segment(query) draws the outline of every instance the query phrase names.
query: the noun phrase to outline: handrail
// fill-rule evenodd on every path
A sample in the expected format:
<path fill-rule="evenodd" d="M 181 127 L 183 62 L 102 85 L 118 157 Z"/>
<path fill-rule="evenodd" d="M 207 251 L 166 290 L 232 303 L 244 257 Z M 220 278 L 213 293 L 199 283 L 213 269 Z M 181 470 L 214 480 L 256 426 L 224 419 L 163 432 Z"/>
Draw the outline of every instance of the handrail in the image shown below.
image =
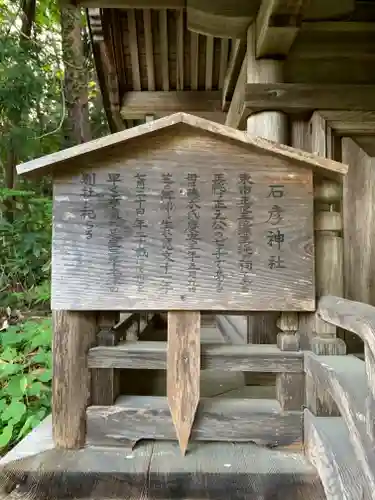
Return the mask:
<path fill-rule="evenodd" d="M 368 346 L 375 357 L 375 307 L 370 305 L 334 296 L 324 296 L 319 299 L 317 314 L 325 321 L 329 323 L 358 335 Z"/>

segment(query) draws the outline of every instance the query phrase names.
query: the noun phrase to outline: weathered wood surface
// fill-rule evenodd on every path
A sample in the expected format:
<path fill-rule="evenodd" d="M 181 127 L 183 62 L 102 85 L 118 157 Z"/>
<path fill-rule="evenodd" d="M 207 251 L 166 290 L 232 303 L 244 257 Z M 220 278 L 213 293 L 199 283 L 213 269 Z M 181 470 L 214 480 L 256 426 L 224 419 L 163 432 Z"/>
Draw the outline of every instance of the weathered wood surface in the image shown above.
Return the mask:
<path fill-rule="evenodd" d="M 358 335 L 363 341 L 367 343 L 372 352 L 375 353 L 375 307 L 362 303 L 333 296 L 325 296 L 319 300 L 317 312 L 322 319 L 327 322 L 349 331 Z"/>
<path fill-rule="evenodd" d="M 112 368 L 101 370 L 91 370 L 91 403 L 98 405 L 111 405 L 119 395 L 120 387 L 120 373 Z M 113 346 L 117 345 L 119 336 L 119 331 L 114 330 L 114 326 L 118 323 L 120 312 L 105 311 L 98 315 L 97 324 L 98 330 L 96 344 L 103 346 Z"/>
<path fill-rule="evenodd" d="M 167 394 L 168 404 L 182 454 L 185 454 L 199 401 L 200 393 L 200 324 L 201 320 L 199 312 L 180 312 L 168 312 L 167 372 Z"/>
<path fill-rule="evenodd" d="M 297 165 L 311 168 L 322 174 L 342 180 L 342 176 L 348 172 L 348 166 L 341 163 L 323 158 L 311 153 L 276 143 L 257 137 L 251 137 L 245 132 L 198 117 L 181 112 L 156 120 L 76 146 L 18 165 L 16 172 L 20 175 L 37 171 L 42 174 L 41 169 L 47 169 L 43 174 L 60 166 L 62 170 L 56 170 L 56 174 L 66 174 L 67 164 L 62 163 L 83 155 L 121 144 L 127 141 L 149 135 L 148 140 L 155 139 L 159 131 L 176 127 L 176 135 L 182 124 L 195 128 L 198 133 L 207 132 L 223 140 L 238 141 L 251 151 L 262 153 L 287 160 L 295 160 Z M 82 170 L 82 162 L 72 166 Z M 169 130 L 165 135 L 175 135 Z M 189 129 L 184 127 L 185 132 Z"/>
<path fill-rule="evenodd" d="M 358 462 L 353 459 L 353 448 L 350 441 L 349 430 L 341 417 L 316 417 L 309 411 L 305 409 L 304 416 L 304 438 L 307 456 L 310 461 L 317 470 L 323 484 L 327 500 L 362 500 L 365 498 L 372 498 L 372 494 L 369 490 L 365 490 L 366 484 L 362 471 Z"/>
<path fill-rule="evenodd" d="M 303 352 L 282 351 L 275 345 L 245 345 L 213 344 L 209 343 L 201 345 L 201 369 L 205 370 L 210 369 L 230 371 L 268 372 L 273 373 L 284 372 L 303 373 Z M 143 341 L 139 342 L 127 342 L 114 347 L 100 346 L 90 349 L 88 355 L 88 367 L 93 368 L 152 369 L 166 369 L 166 356 L 167 346 L 165 342 L 157 341 Z"/>
<path fill-rule="evenodd" d="M 212 443 L 202 443 L 192 448 L 190 453 L 182 458 L 176 443 L 141 443 L 132 453 L 116 448 L 87 447 L 81 450 L 52 450 L 8 464 L 2 472 L 19 487 L 14 493 L 26 499 L 37 490 L 39 498 L 80 498 L 85 499 L 122 498 L 151 500 L 177 498 L 191 499 L 210 498 L 217 500 L 228 500 L 228 491 L 232 500 L 245 500 L 262 495 L 262 500 L 325 500 L 321 484 L 315 469 L 303 455 L 286 451 L 267 450 L 252 444 Z M 45 440 L 46 436 L 40 436 L 40 440 Z"/>
<path fill-rule="evenodd" d="M 248 325 L 247 316 L 223 315 L 220 314 L 216 316 L 216 321 L 217 327 L 223 337 L 225 341 L 231 344 L 246 344 L 248 341 Z"/>
<path fill-rule="evenodd" d="M 53 368 L 52 391 L 52 407 L 53 435 L 56 446 L 64 448 L 78 448 L 84 446 L 86 430 L 86 408 L 90 401 L 91 378 L 89 369 L 87 365 L 87 354 L 89 349 L 95 345 L 97 329 L 97 316 L 95 311 L 89 312 L 53 311 Z"/>
<path fill-rule="evenodd" d="M 349 299 L 375 305 L 375 289 L 373 277 L 375 272 L 375 232 L 374 228 L 375 182 L 375 158 L 369 156 L 353 139 L 345 138 L 342 142 L 342 156 L 351 166 L 347 177 L 344 181 L 343 211 L 344 217 L 344 233 L 348 243 L 344 248 L 345 270 L 345 297 Z M 374 313 L 374 326 L 375 324 L 375 311 Z"/>
<path fill-rule="evenodd" d="M 368 391 L 365 364 L 355 356 L 318 356 L 306 352 L 305 359 L 305 368 L 307 375 L 311 377 L 319 388 L 329 392 L 336 404 L 349 430 L 350 438 L 356 458 L 360 463 L 369 491 L 375 491 L 375 456 L 371 442 L 366 430 L 366 421 L 365 402 Z"/>
<path fill-rule="evenodd" d="M 306 168 L 297 168 L 283 159 L 248 152 L 236 143 L 219 140 L 211 135 L 203 136 L 183 126 L 171 136 L 169 131 L 160 132 L 153 140 L 141 138 L 128 149 L 122 148 L 85 157 L 85 170 L 57 178 L 54 187 L 54 228 L 52 288 L 52 308 L 77 310 L 96 309 L 135 310 L 147 309 L 224 310 L 313 310 L 315 306 L 314 284 L 312 172 Z M 82 166 L 77 158 L 76 168 Z"/>
<path fill-rule="evenodd" d="M 191 434 L 191 441 L 224 441 L 247 442 L 252 441 L 262 444 L 277 446 L 291 444 L 301 439 L 302 429 L 301 412 L 281 412 L 279 403 L 273 400 L 233 399 L 216 398 L 210 399 L 201 398 Z M 134 444 L 141 439 L 176 440 L 175 432 L 166 397 L 120 396 L 113 407 L 97 406 L 92 406 L 87 409 L 88 429 L 87 439 L 90 444 L 109 446 L 120 446 L 125 442 Z"/>
<path fill-rule="evenodd" d="M 297 112 L 299 113 L 318 109 L 375 111 L 375 98 L 373 90 L 373 85 L 317 84 L 284 83 L 282 84 L 260 84 L 247 84 L 246 87 L 245 97 L 246 107 L 253 112 L 257 111 L 272 110 L 278 110 L 290 113 Z"/>

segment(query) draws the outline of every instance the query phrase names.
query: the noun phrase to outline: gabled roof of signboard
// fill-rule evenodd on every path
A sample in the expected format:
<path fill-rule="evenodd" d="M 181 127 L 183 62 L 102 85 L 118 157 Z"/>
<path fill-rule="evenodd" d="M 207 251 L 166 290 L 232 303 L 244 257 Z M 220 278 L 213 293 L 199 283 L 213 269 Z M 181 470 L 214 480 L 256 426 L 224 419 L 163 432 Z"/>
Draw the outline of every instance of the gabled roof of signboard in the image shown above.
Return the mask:
<path fill-rule="evenodd" d="M 112 146 L 118 145 L 161 130 L 182 123 L 205 132 L 215 135 L 219 138 L 233 140 L 247 146 L 252 150 L 257 150 L 261 153 L 268 153 L 273 156 L 277 156 L 295 161 L 305 167 L 310 167 L 330 177 L 339 178 L 347 173 L 348 167 L 344 164 L 320 157 L 313 154 L 258 137 L 251 137 L 244 132 L 195 116 L 183 113 L 177 113 L 172 115 L 82 144 L 21 164 L 17 166 L 17 173 L 21 175 L 31 173 L 46 174 L 63 162 Z"/>

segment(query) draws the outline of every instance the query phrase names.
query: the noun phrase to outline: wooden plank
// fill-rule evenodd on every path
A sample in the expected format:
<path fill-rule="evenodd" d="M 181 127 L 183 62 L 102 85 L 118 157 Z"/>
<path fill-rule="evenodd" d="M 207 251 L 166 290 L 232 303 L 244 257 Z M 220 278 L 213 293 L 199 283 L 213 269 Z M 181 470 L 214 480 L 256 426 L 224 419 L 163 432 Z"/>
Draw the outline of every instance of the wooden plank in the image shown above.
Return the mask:
<path fill-rule="evenodd" d="M 225 38 L 221 38 L 220 49 L 220 53 L 219 74 L 219 89 L 223 89 L 224 80 L 228 64 L 229 39 Z"/>
<path fill-rule="evenodd" d="M 184 83 L 184 66 L 185 62 L 184 51 L 184 39 L 185 23 L 184 10 L 180 10 L 177 14 L 176 29 L 176 60 L 177 70 L 176 81 L 176 89 L 179 91 L 183 90 L 185 86 Z"/>
<path fill-rule="evenodd" d="M 138 48 L 137 31 L 135 13 L 134 9 L 129 9 L 127 12 L 128 19 L 129 39 L 129 43 L 131 63 L 132 84 L 134 91 L 141 91 L 140 69 Z"/>
<path fill-rule="evenodd" d="M 352 356 L 317 356 L 306 352 L 305 361 L 305 369 L 308 376 L 312 377 L 318 388 L 329 392 L 336 404 L 349 430 L 350 438 L 356 456 L 361 465 L 368 489 L 374 492 L 375 482 L 375 456 L 370 439 L 366 431 L 365 401 L 368 392 L 365 365 L 361 360 Z"/>
<path fill-rule="evenodd" d="M 257 84 L 246 84 L 245 95 L 245 104 L 247 108 L 253 112 L 268 110 L 277 110 L 291 113 L 312 111 L 318 109 L 347 110 L 348 109 L 354 110 L 375 111 L 375 94 L 373 90 L 373 85 L 360 85 L 300 84 L 291 83 L 267 84 L 255 83 Z"/>
<path fill-rule="evenodd" d="M 190 85 L 191 91 L 197 91 L 198 87 L 198 82 L 199 60 L 199 34 L 194 32 L 190 31 L 190 77 L 191 83 Z"/>
<path fill-rule="evenodd" d="M 185 455 L 187 448 L 199 401 L 200 393 L 200 312 L 168 312 L 168 334 L 167 357 L 167 399 L 182 454 Z"/>
<path fill-rule="evenodd" d="M 201 345 L 201 369 L 206 370 L 210 369 L 230 371 L 268 372 L 273 373 L 284 372 L 303 373 L 303 352 L 295 352 L 281 351 L 274 345 L 247 345 L 213 344 L 209 343 Z M 157 370 L 166 369 L 166 356 L 167 346 L 165 342 L 157 341 L 143 341 L 139 342 L 126 342 L 115 347 L 103 346 L 94 347 L 88 351 L 88 364 L 90 368 L 153 369 Z"/>
<path fill-rule="evenodd" d="M 296 165 L 310 167 L 326 177 L 342 181 L 342 176 L 347 174 L 348 166 L 338 162 L 287 146 L 278 144 L 261 138 L 250 137 L 247 133 L 235 129 L 231 126 L 226 126 L 206 120 L 206 119 L 181 112 L 169 116 L 85 143 L 23 163 L 17 166 L 17 171 L 19 175 L 30 173 L 36 170 L 45 169 L 43 173 L 49 171 L 48 169 L 79 156 L 120 144 L 124 142 L 174 127 L 178 124 L 183 123 L 201 131 L 248 146 L 250 150 L 256 150 L 259 154 L 264 153 L 294 161 Z M 195 94 L 197 99 L 201 96 L 208 98 L 204 91 L 200 91 Z M 181 93 L 182 101 L 184 95 L 193 97 L 193 93 L 188 91 Z M 149 96 L 152 92 L 141 92 L 135 94 Z M 173 96 L 173 92 L 160 92 L 165 96 Z M 148 114 L 146 110 L 142 110 L 142 119 Z M 209 95 L 213 95 L 210 91 Z"/>
<path fill-rule="evenodd" d="M 359 463 L 353 460 L 353 449 L 350 440 L 349 431 L 342 418 L 338 417 L 316 417 L 309 411 L 305 409 L 304 416 L 304 426 L 305 444 L 307 452 L 307 456 L 313 465 L 317 468 L 324 487 L 327 499 L 354 500 L 363 500 L 363 498 L 371 498 L 370 491 L 366 490 L 366 483 Z"/>
<path fill-rule="evenodd" d="M 159 11 L 159 29 L 160 45 L 161 63 L 162 83 L 163 91 L 169 91 L 169 62 L 168 39 L 168 33 L 167 12 L 166 8 Z"/>
<path fill-rule="evenodd" d="M 247 78 L 247 59 L 245 54 L 241 67 L 235 86 L 232 99 L 228 110 L 225 125 L 233 128 L 242 130 L 246 128 L 246 118 L 250 115 L 251 111 L 247 109 L 245 102 L 245 94 Z"/>
<path fill-rule="evenodd" d="M 133 8 L 142 9 L 185 9 L 186 0 L 110 0 L 106 1 L 102 0 L 78 0 L 79 5 L 84 8 L 91 7 L 112 8 L 135 9 Z"/>
<path fill-rule="evenodd" d="M 278 0 L 262 0 L 256 19 L 256 30 L 257 34 L 256 49 L 256 56 L 259 58 L 267 56 L 274 56 L 287 55 L 298 33 L 301 23 L 303 6 L 310 2 L 303 0 L 295 0 L 286 2 Z"/>
<path fill-rule="evenodd" d="M 162 112 L 163 113 L 190 112 L 190 113 L 205 112 L 221 112 L 221 95 L 220 91 L 208 91 L 180 90 L 182 91 L 158 92 L 126 92 L 121 110 L 121 116 L 128 118 L 138 118 L 145 115 L 148 111 L 157 115 Z"/>
<path fill-rule="evenodd" d="M 148 91 L 155 91 L 155 76 L 154 63 L 153 42 L 153 38 L 151 16 L 151 9 L 143 9 L 144 31 L 145 42 L 146 60 L 146 66 L 148 85 Z"/>
<path fill-rule="evenodd" d="M 86 408 L 90 401 L 90 373 L 87 363 L 87 353 L 89 348 L 96 344 L 97 316 L 95 311 L 89 312 L 53 311 L 53 368 L 52 391 L 52 405 L 53 437 L 55 445 L 62 448 L 79 448 L 84 445 L 86 432 Z"/>
<path fill-rule="evenodd" d="M 302 431 L 301 412 L 280 412 L 280 405 L 273 400 L 201 398 L 191 435 L 191 441 L 223 441 L 246 442 L 253 441 L 260 444 L 277 445 L 286 445 L 298 441 L 301 437 Z M 120 446 L 123 440 L 135 443 L 141 439 L 151 439 L 176 440 L 176 435 L 166 398 L 160 397 L 136 396 L 121 396 L 113 407 L 101 406 L 92 406 L 87 409 L 88 433 L 88 440 L 91 444 L 107 446 Z"/>
<path fill-rule="evenodd" d="M 214 37 L 210 36 L 206 36 L 206 51 L 205 74 L 205 86 L 206 90 L 212 90 L 213 69 L 214 49 Z"/>
<path fill-rule="evenodd" d="M 149 139 L 139 140 L 124 153 L 123 148 L 85 160 L 86 171 L 55 180 L 55 203 L 53 293 L 53 307 L 76 310 L 89 308 L 119 310 L 254 310 L 315 310 L 314 282 L 312 173 L 309 169 L 292 167 L 289 162 L 269 156 L 268 160 L 253 153 L 243 154 L 243 148 L 235 144 L 217 140 L 214 136 L 204 135 L 186 127 L 172 136 L 168 130 L 159 135 L 155 147 Z M 92 210 L 96 218 L 84 221 L 81 210 Z M 86 203 L 83 198 L 90 186 L 94 193 Z M 93 259 L 101 273 L 93 273 L 90 269 Z M 244 230 L 251 228 L 252 242 Z M 211 153 L 202 156 L 203 150 Z M 192 216 L 198 221 L 194 226 Z M 181 166 L 182 150 L 184 160 Z"/>

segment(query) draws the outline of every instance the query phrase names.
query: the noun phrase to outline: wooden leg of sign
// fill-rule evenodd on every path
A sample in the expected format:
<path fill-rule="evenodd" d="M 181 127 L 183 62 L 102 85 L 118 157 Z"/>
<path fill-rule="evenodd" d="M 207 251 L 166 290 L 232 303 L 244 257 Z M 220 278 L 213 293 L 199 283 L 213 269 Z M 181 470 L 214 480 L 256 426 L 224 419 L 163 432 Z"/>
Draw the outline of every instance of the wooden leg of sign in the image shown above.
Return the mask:
<path fill-rule="evenodd" d="M 182 454 L 185 454 L 188 444 L 198 405 L 200 393 L 200 312 L 180 311 L 182 312 L 168 312 L 168 340 L 167 363 L 167 397 L 170 410 Z"/>

